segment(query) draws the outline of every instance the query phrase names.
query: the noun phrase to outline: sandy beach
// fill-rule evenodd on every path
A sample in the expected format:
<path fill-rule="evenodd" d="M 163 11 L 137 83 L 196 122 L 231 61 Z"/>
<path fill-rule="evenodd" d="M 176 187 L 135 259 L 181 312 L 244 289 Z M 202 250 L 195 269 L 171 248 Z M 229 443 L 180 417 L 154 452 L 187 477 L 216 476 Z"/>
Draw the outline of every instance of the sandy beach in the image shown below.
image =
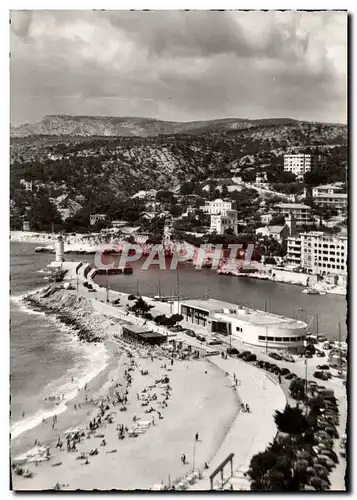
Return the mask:
<path fill-rule="evenodd" d="M 45 422 L 14 442 L 12 448 L 12 458 L 34 446 L 35 439 L 39 440 L 41 445 L 50 445 L 50 460 L 39 464 L 28 464 L 24 467 L 34 473 L 33 478 L 26 478 L 13 474 L 13 486 L 15 490 L 39 490 L 53 488 L 58 481 L 66 489 L 72 490 L 79 489 L 147 489 L 158 482 L 167 484 L 193 469 L 193 448 L 195 433 L 199 431 L 199 440 L 195 447 L 195 467 L 201 468 L 212 459 L 239 411 L 239 400 L 224 372 L 206 360 L 175 361 L 171 367 L 168 359 L 157 353 L 152 359 L 145 348 L 131 347 L 132 357 L 128 357 L 122 346 L 122 353 L 118 359 L 113 355 L 107 369 L 84 389 L 80 390 L 76 399 L 71 402 L 69 410 L 59 417 L 58 422 L 52 430 L 52 420 Z M 55 447 L 58 435 L 64 440 L 64 430 L 78 426 L 84 430 L 85 435 L 76 446 L 76 452 L 66 450 L 65 443 L 61 451 Z M 132 438 L 125 432 L 125 439 L 118 439 L 117 424 L 132 428 L 134 414 L 139 422 L 148 424 L 147 431 Z M 127 411 L 121 411 L 122 405 L 112 403 L 119 383 L 119 392 L 125 395 L 126 385 L 125 370 L 132 368 L 132 385 L 128 389 Z M 102 399 L 108 408 L 96 433 L 90 433 L 88 424 L 98 413 Z M 162 385 L 154 383 L 165 375 L 169 377 L 170 393 L 166 408 L 158 403 L 163 392 Z M 142 406 L 142 396 L 150 392 L 151 397 L 156 393 L 158 400 L 150 402 L 150 406 L 155 408 L 154 412 L 146 413 L 147 407 Z M 98 448 L 98 455 L 89 457 L 89 464 L 84 464 L 85 460 L 77 460 L 78 455 Z M 186 465 L 182 464 L 180 458 L 183 452 L 187 458 Z M 101 446 L 102 437 L 98 438 L 98 434 L 104 437 L 107 446 Z M 104 418 L 110 414 L 113 420 L 110 424 Z M 148 375 L 141 375 L 140 370 L 148 371 Z M 113 351 L 120 345 L 111 344 Z M 101 474 L 92 474 L 100 468 Z M 89 402 L 85 403 L 86 394 Z"/>
<path fill-rule="evenodd" d="M 58 289 L 44 299 L 39 292 L 31 296 L 31 305 L 56 315 L 72 327 L 71 334 L 85 340 L 101 339 L 107 350 L 107 366 L 99 375 L 77 389 L 77 397 L 67 403 L 67 411 L 60 414 L 52 430 L 52 418 L 13 440 L 11 452 L 12 461 L 33 448 L 36 440 L 49 447 L 49 460 L 39 463 L 24 463 L 23 468 L 34 474 L 27 478 L 13 473 L 13 488 L 20 491 L 52 489 L 58 483 L 63 490 L 154 489 L 180 483 L 184 476 L 191 475 L 193 470 L 204 477 L 187 488 L 195 491 L 210 489 L 208 475 L 231 452 L 235 452 L 234 479 L 231 483 L 235 489 L 249 489 L 249 483 L 245 477 L 239 479 L 241 472 L 246 470 L 253 455 L 262 450 L 274 439 L 276 428 L 273 417 L 275 410 L 284 408 L 286 401 L 286 389 L 257 367 L 230 357 L 226 359 L 220 356 L 202 357 L 203 350 L 196 338 L 191 341 L 192 351 L 187 350 L 185 343 L 172 354 L 172 344 L 157 346 L 141 345 L 121 338 L 122 326 L 126 323 L 143 324 L 144 320 L 127 311 L 128 295 L 120 292 L 111 292 L 111 298 L 121 298 L 119 307 L 107 303 L 105 290 L 92 282 L 97 292 L 91 293 L 80 283 L 78 290 Z M 78 427 L 80 441 L 76 443 L 76 451 L 67 451 L 65 432 Z M 158 302 L 151 311 L 161 314 L 167 312 L 168 304 Z M 240 402 L 249 402 L 252 414 L 240 413 Z M 102 418 L 96 430 L 90 430 L 90 424 L 98 417 Z M 305 371 L 305 366 L 297 362 L 294 367 L 297 373 Z M 238 386 L 232 383 L 233 373 L 242 382 Z M 333 483 L 339 486 L 342 473 L 341 469 Z M 145 328 L 160 329 L 149 320 Z M 63 445 L 61 450 L 56 445 L 59 436 Z M 70 270 L 68 280 L 76 284 Z M 200 350 L 200 356 L 195 360 L 195 349 Z M 259 352 L 259 358 L 268 358 L 267 354 Z M 313 367 L 310 362 L 308 371 L 310 377 Z M 97 455 L 89 455 L 92 450 L 99 450 Z M 183 453 L 186 457 L 185 464 L 180 460 Z M 124 426 L 125 432 L 119 433 L 120 426 Z M 340 384 L 330 381 L 337 389 Z M 203 470 L 206 462 L 209 466 L 208 470 Z M 194 440 L 197 432 L 200 439 Z"/>

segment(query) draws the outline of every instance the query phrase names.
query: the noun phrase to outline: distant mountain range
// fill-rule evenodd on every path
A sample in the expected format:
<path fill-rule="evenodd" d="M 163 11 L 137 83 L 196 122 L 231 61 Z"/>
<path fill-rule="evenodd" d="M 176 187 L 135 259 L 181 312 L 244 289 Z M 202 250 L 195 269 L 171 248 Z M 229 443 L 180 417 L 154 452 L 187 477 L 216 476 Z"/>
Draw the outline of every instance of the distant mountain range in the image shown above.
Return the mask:
<path fill-rule="evenodd" d="M 204 133 L 211 134 L 237 131 L 254 127 L 291 125 L 308 122 L 303 122 L 289 118 L 275 118 L 251 120 L 247 119 L 231 118 L 202 121 L 182 122 L 164 121 L 155 119 L 138 117 L 81 116 L 58 115 L 47 115 L 39 122 L 32 124 L 24 124 L 17 126 L 12 126 L 10 131 L 11 137 L 27 137 L 35 135 L 58 136 L 105 136 L 112 137 L 123 136 L 152 137 L 160 135 L 181 134 L 199 135 Z"/>

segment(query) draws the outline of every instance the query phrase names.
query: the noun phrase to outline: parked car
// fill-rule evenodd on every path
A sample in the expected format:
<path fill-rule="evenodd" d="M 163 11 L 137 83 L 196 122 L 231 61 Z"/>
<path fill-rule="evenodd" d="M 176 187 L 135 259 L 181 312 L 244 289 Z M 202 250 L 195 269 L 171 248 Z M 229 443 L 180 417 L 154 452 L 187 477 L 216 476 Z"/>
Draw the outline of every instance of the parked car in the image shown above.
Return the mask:
<path fill-rule="evenodd" d="M 184 333 L 189 336 L 192 337 L 196 337 L 196 335 L 194 331 L 189 329 L 187 331 L 186 329 Z"/>
<path fill-rule="evenodd" d="M 282 357 L 282 359 L 288 362 L 290 362 L 294 363 L 295 361 L 295 359 L 293 358 L 294 357 L 288 354 L 283 354 Z"/>
<path fill-rule="evenodd" d="M 317 338 L 318 342 L 327 342 L 328 340 L 326 336 L 324 335 L 318 335 Z"/>
<path fill-rule="evenodd" d="M 285 379 L 289 380 L 293 380 L 292 379 L 297 377 L 297 375 L 293 373 L 288 373 L 290 374 L 285 375 Z"/>
<path fill-rule="evenodd" d="M 245 354 L 242 359 L 245 361 L 250 362 L 256 361 L 257 358 L 255 354 L 251 353 L 249 354 Z"/>
<path fill-rule="evenodd" d="M 317 365 L 317 369 L 320 370 L 329 370 L 330 368 L 328 364 L 324 364 L 322 365 Z"/>
<path fill-rule="evenodd" d="M 314 381 L 309 381 L 308 383 L 310 388 L 315 388 L 317 387 L 317 383 Z"/>
<path fill-rule="evenodd" d="M 216 338 L 212 338 L 211 340 L 206 343 L 209 345 L 217 345 L 222 344 L 222 341 Z"/>
<path fill-rule="evenodd" d="M 92 288 L 88 288 L 88 292 L 95 292 L 96 290 Z"/>
<path fill-rule="evenodd" d="M 305 354 L 305 358 L 311 358 L 313 357 L 313 353 L 309 351 L 306 351 Z"/>
<path fill-rule="evenodd" d="M 319 357 L 325 357 L 325 352 L 320 350 L 316 350 L 316 353 L 315 354 Z"/>
<path fill-rule="evenodd" d="M 169 330 L 173 332 L 177 332 L 182 331 L 185 329 L 180 325 L 174 325 L 170 327 L 169 326 Z"/>
<path fill-rule="evenodd" d="M 241 359 L 248 354 L 252 354 L 251 353 L 250 351 L 243 351 L 238 354 L 238 358 L 242 358 Z"/>
<path fill-rule="evenodd" d="M 232 347 L 228 347 L 226 352 L 227 352 L 228 355 L 238 355 L 239 353 L 239 352 L 236 348 Z"/>
<path fill-rule="evenodd" d="M 197 334 L 196 336 L 197 340 L 202 341 L 200 342 L 204 342 L 206 341 L 206 337 L 202 336 L 204 335 Z"/>
<path fill-rule="evenodd" d="M 290 370 L 287 368 L 281 368 L 280 371 L 280 375 L 283 376 L 284 376 L 290 373 Z"/>
<path fill-rule="evenodd" d="M 328 376 L 327 376 L 326 372 L 322 371 L 315 371 L 313 375 L 314 377 L 319 379 L 322 380 L 328 380 Z"/>
<path fill-rule="evenodd" d="M 279 354 L 275 352 L 271 352 L 270 354 L 269 352 L 269 357 L 270 357 L 276 360 L 282 360 L 282 356 Z"/>

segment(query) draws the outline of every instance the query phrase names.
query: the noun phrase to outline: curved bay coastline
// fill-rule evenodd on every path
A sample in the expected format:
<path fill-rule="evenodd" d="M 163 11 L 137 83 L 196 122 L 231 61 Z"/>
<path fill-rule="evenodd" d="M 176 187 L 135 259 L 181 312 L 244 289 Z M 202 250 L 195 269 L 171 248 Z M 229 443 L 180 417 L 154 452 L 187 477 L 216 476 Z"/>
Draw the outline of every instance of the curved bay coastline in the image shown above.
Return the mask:
<path fill-rule="evenodd" d="M 267 308 L 273 312 L 297 317 L 309 323 L 314 314 L 319 314 L 319 332 L 326 334 L 329 338 L 336 339 L 338 335 L 338 316 L 341 320 L 343 336 L 345 335 L 346 325 L 344 320 L 346 316 L 346 301 L 344 297 L 332 296 L 308 296 L 301 294 L 302 288 L 298 286 L 252 280 L 248 278 L 241 278 L 221 276 L 213 271 L 205 269 L 198 271 L 188 266 L 180 267 L 179 277 L 180 295 L 187 297 L 203 297 L 209 295 L 219 299 L 234 302 L 261 309 Z M 108 283 L 109 289 L 117 290 L 128 293 L 134 293 L 138 290 L 143 295 L 152 296 L 157 294 L 159 286 L 163 295 L 175 294 L 177 286 L 177 279 L 176 272 L 160 270 L 155 266 L 146 270 L 141 269 L 141 261 L 131 263 L 134 270 L 134 275 L 100 276 L 96 277 L 96 282 L 104 286 Z M 21 274 L 21 263 L 14 272 L 13 257 L 18 253 L 31 261 L 36 278 L 27 283 L 24 277 L 22 285 L 22 296 L 28 292 L 34 291 L 39 285 L 46 286 L 40 271 L 54 258 L 50 255 L 34 253 L 35 244 L 11 243 L 12 275 Z M 100 370 L 87 380 L 93 381 L 93 389 L 99 389 L 106 379 L 109 373 L 116 367 L 118 360 L 114 356 L 107 364 L 108 354 L 106 349 L 101 352 L 104 362 Z M 67 331 L 72 337 L 74 333 L 83 332 L 83 321 L 74 326 L 72 314 L 70 320 L 58 310 L 48 308 L 44 310 L 41 303 L 32 303 L 35 311 L 49 314 L 62 324 L 71 323 L 71 328 Z M 32 425 L 32 431 L 20 433 L 14 441 L 14 450 L 22 450 L 31 443 L 37 425 Z M 63 423 L 67 421 L 73 423 L 73 410 L 69 416 L 61 418 Z M 77 255 L 67 255 L 66 260 L 76 261 L 82 258 Z M 72 391 L 67 400 L 75 401 L 76 391 Z M 68 407 L 54 408 L 57 413 L 65 412 Z M 92 256 L 85 255 L 82 260 L 93 262 Z M 64 331 L 57 328 L 57 335 L 64 336 Z M 28 290 L 23 289 L 25 283 L 30 286 Z M 79 411 L 74 420 L 80 419 Z M 35 364 L 32 368 L 36 370 L 38 368 Z M 21 302 L 18 295 L 16 302 Z M 24 344 L 21 349 L 27 349 Z M 60 350 L 56 355 L 61 355 Z M 36 315 L 32 319 L 37 320 Z"/>

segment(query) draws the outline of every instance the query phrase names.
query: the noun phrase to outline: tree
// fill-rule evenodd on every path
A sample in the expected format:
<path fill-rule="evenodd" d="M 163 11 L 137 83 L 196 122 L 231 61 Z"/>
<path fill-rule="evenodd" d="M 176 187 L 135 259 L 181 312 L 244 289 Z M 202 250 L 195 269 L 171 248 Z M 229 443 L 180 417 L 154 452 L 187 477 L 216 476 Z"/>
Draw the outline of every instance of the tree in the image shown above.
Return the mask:
<path fill-rule="evenodd" d="M 183 319 L 183 315 L 179 314 L 174 314 L 169 318 L 167 318 L 167 323 L 169 326 L 173 326 L 178 322 L 182 321 Z"/>
<path fill-rule="evenodd" d="M 327 183 L 329 179 L 328 180 L 328 175 L 326 170 L 324 169 L 315 169 L 310 171 L 309 171 L 304 174 L 304 180 L 305 184 L 312 187 L 318 185 Z"/>
<path fill-rule="evenodd" d="M 306 417 L 303 415 L 301 410 L 297 407 L 293 408 L 287 404 L 283 412 L 277 411 L 275 412 L 274 419 L 279 431 L 290 434 L 302 434 L 308 427 L 308 423 Z"/>
<path fill-rule="evenodd" d="M 148 304 L 141 298 L 143 297 L 139 297 L 131 308 L 131 311 L 135 313 L 135 314 L 139 314 L 142 316 L 150 311 L 154 306 Z"/>
<path fill-rule="evenodd" d="M 172 192 L 168 190 L 160 190 L 162 191 L 158 191 L 156 195 L 156 200 L 159 202 L 167 203 L 171 203 L 175 197 L 173 193 L 174 192 Z"/>
<path fill-rule="evenodd" d="M 300 378 L 296 378 L 291 381 L 289 388 L 290 393 L 293 398 L 299 400 L 304 400 L 306 395 L 305 386 L 305 381 Z"/>
<path fill-rule="evenodd" d="M 229 192 L 226 184 L 223 184 L 222 187 L 221 194 L 222 198 L 225 198 L 229 196 Z"/>
<path fill-rule="evenodd" d="M 269 226 L 280 225 L 285 225 L 285 218 L 283 214 L 279 214 L 274 217 L 273 217 L 269 223 Z"/>

